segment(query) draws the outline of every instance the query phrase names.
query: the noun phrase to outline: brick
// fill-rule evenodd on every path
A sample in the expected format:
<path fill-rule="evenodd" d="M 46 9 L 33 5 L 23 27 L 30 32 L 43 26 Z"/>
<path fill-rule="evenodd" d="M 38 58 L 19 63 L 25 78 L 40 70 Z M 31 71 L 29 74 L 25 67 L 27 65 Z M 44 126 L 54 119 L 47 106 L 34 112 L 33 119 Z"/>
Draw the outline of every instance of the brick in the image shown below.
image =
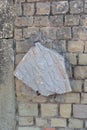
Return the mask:
<path fill-rule="evenodd" d="M 65 40 L 70 39 L 71 39 L 71 28 L 69 27 L 60 27 L 62 28 L 58 28 L 57 31 L 57 39 L 64 40 L 62 39 L 67 39 Z"/>
<path fill-rule="evenodd" d="M 75 119 L 69 119 L 69 127 L 72 128 L 83 128 L 83 120 Z"/>
<path fill-rule="evenodd" d="M 24 15 L 26 16 L 30 16 L 34 15 L 35 10 L 34 9 L 34 3 L 26 3 L 23 5 L 24 9 Z"/>
<path fill-rule="evenodd" d="M 17 101 L 24 103 L 27 102 L 42 103 L 43 103 L 47 101 L 47 98 L 43 96 L 39 95 L 41 96 L 37 96 L 37 95 L 31 88 L 26 86 L 26 85 L 22 83 L 22 81 L 16 79 L 15 83 L 16 81 L 16 87 Z"/>
<path fill-rule="evenodd" d="M 33 35 L 37 35 L 39 32 L 39 28 L 37 27 L 27 27 L 29 28 L 24 28 L 23 31 L 23 37 L 25 38 L 29 38 Z"/>
<path fill-rule="evenodd" d="M 34 121 L 33 117 L 19 117 L 19 126 L 24 126 L 33 125 L 34 123 L 33 119 Z"/>
<path fill-rule="evenodd" d="M 58 27 L 59 26 L 63 26 L 63 15 L 58 15 L 56 16 L 50 16 L 49 18 L 49 22 L 50 26 Z"/>
<path fill-rule="evenodd" d="M 68 53 L 67 54 L 66 52 L 65 57 L 68 61 L 70 64 L 75 65 L 77 64 L 77 57 L 76 59 L 77 55 L 76 54 Z"/>
<path fill-rule="evenodd" d="M 84 8 L 84 12 L 87 13 L 87 0 L 85 0 Z"/>
<path fill-rule="evenodd" d="M 80 16 L 78 15 L 66 15 L 65 18 L 65 25 L 70 26 L 79 25 Z"/>
<path fill-rule="evenodd" d="M 27 52 L 32 45 L 33 44 L 27 41 L 28 40 L 24 40 L 22 41 L 17 41 L 16 44 L 16 52 L 19 53 L 23 53 Z"/>
<path fill-rule="evenodd" d="M 85 80 L 84 83 L 84 92 L 87 92 L 87 80 Z"/>
<path fill-rule="evenodd" d="M 84 42 L 82 41 L 68 41 L 68 52 L 72 52 L 76 53 L 79 52 L 83 52 L 84 48 Z"/>
<path fill-rule="evenodd" d="M 80 19 L 80 24 L 83 26 L 87 26 L 87 15 L 82 15 Z"/>
<path fill-rule="evenodd" d="M 43 127 L 47 127 L 48 125 L 47 120 L 45 119 L 40 118 L 36 118 L 36 126 Z"/>
<path fill-rule="evenodd" d="M 67 1 L 61 1 L 57 2 L 52 2 L 52 13 L 55 14 L 64 14 L 68 12 L 69 6 Z"/>
<path fill-rule="evenodd" d="M 36 104 L 22 103 L 20 103 L 18 107 L 19 109 L 18 108 L 19 112 L 19 115 L 22 116 L 38 116 L 38 105 Z"/>
<path fill-rule="evenodd" d="M 48 16 L 38 16 L 34 17 L 34 26 L 39 27 L 44 27 L 49 26 L 49 23 Z"/>
<path fill-rule="evenodd" d="M 82 90 L 82 86 L 83 82 L 80 80 L 72 80 L 70 81 L 71 87 L 73 92 L 81 92 Z"/>
<path fill-rule="evenodd" d="M 40 3 L 42 2 L 36 4 L 37 11 L 36 14 L 41 15 L 49 14 L 50 12 L 50 2 Z"/>
<path fill-rule="evenodd" d="M 43 128 L 43 130 L 57 130 L 54 128 Z"/>
<path fill-rule="evenodd" d="M 44 36 L 48 38 L 53 40 L 56 39 L 56 34 L 57 28 L 53 27 L 42 27 L 44 28 L 40 28 L 40 30 L 43 35 Z"/>
<path fill-rule="evenodd" d="M 85 128 L 87 128 L 87 120 L 85 120 Z"/>
<path fill-rule="evenodd" d="M 83 118 L 81 119 L 87 118 L 87 105 L 73 105 L 73 117 L 78 118 Z"/>
<path fill-rule="evenodd" d="M 87 54 L 79 54 L 79 64 L 82 65 L 87 65 Z"/>
<path fill-rule="evenodd" d="M 16 57 L 16 61 L 15 62 L 17 66 L 20 61 L 21 61 L 25 54 L 17 54 Z"/>
<path fill-rule="evenodd" d="M 16 17 L 15 21 L 15 25 L 19 27 L 32 26 L 33 24 L 33 17 Z"/>
<path fill-rule="evenodd" d="M 67 93 L 65 96 L 65 102 L 68 103 L 80 103 L 80 94 L 78 93 Z"/>
<path fill-rule="evenodd" d="M 55 40 L 54 42 L 53 40 L 52 49 L 53 49 L 60 53 L 60 52 L 64 53 L 62 52 L 66 52 L 66 41 L 64 40 Z"/>
<path fill-rule="evenodd" d="M 58 118 L 55 118 L 51 119 L 51 127 L 66 127 L 66 119 Z"/>
<path fill-rule="evenodd" d="M 87 93 L 81 93 L 81 103 L 83 104 L 87 104 Z"/>
<path fill-rule="evenodd" d="M 58 115 L 58 105 L 56 104 L 41 104 L 41 113 L 42 117 L 52 117 Z"/>
<path fill-rule="evenodd" d="M 73 27 L 73 39 L 80 40 L 87 41 L 87 27 L 81 26 L 77 27 Z"/>
<path fill-rule="evenodd" d="M 14 32 L 14 39 L 17 40 L 21 40 L 22 38 L 22 29 L 15 29 Z"/>
<path fill-rule="evenodd" d="M 71 116 L 71 104 L 60 104 L 60 116 L 66 118 L 72 117 Z"/>
<path fill-rule="evenodd" d="M 42 130 L 40 128 L 36 127 L 18 127 L 18 130 Z"/>
<path fill-rule="evenodd" d="M 75 1 L 70 1 L 70 13 L 73 14 L 78 14 L 83 12 L 83 1 L 81 0 L 78 1 L 74 0 Z"/>
<path fill-rule="evenodd" d="M 85 43 L 85 48 L 84 52 L 87 52 L 87 43 Z"/>
<path fill-rule="evenodd" d="M 21 16 L 22 14 L 22 8 L 21 3 L 16 4 L 18 3 L 16 3 L 15 11 L 17 16 Z"/>
<path fill-rule="evenodd" d="M 75 67 L 74 71 L 74 75 L 76 79 L 83 79 L 87 78 L 87 66 L 79 66 Z"/>
<path fill-rule="evenodd" d="M 73 130 L 75 129 L 71 128 L 65 127 L 67 128 L 60 128 L 57 130 Z"/>

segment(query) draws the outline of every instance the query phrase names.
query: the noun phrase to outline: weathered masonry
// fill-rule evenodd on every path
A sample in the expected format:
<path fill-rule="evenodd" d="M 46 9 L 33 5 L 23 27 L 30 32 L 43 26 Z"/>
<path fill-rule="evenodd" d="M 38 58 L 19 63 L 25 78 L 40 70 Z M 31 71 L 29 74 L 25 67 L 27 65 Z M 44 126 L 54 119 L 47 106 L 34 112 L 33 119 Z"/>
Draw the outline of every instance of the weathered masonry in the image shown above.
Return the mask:
<path fill-rule="evenodd" d="M 13 129 L 20 130 L 87 130 L 87 0 L 16 0 L 13 2 L 2 0 L 0 2 L 0 16 L 1 14 L 0 23 L 0 130 L 15 130 Z M 35 41 L 40 41 L 45 46 L 56 51 L 65 57 L 66 68 L 71 83 L 72 91 L 73 92 L 62 95 L 57 95 L 57 97 L 51 96 L 47 97 L 41 96 L 37 96 L 37 94 L 28 87 L 23 84 L 22 82 L 15 78 L 13 78 L 13 72 L 16 66 L 20 61 L 25 54 L 33 44 Z M 14 4 L 15 10 L 12 12 L 13 8 Z M 14 17 L 13 13 L 15 12 L 16 14 Z M 6 9 L 7 7 L 7 11 L 5 14 Z"/>

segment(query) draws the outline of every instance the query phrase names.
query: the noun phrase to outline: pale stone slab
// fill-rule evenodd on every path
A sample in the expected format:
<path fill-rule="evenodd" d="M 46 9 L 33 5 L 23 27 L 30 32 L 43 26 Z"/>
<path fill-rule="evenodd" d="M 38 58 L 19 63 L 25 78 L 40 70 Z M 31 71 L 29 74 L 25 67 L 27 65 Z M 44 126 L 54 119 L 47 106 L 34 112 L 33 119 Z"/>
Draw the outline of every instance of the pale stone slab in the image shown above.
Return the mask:
<path fill-rule="evenodd" d="M 35 44 L 35 46 L 30 49 L 23 58 L 17 67 L 15 72 L 14 75 L 19 79 L 23 81 L 26 85 L 30 87 L 37 92 L 37 91 L 41 94 L 45 96 L 48 96 L 53 94 L 56 93 L 62 94 L 63 93 L 70 92 L 71 90 L 71 88 L 67 73 L 66 72 L 64 61 L 64 58 L 59 54 L 58 53 L 43 46 L 42 46 L 39 42 Z"/>
<path fill-rule="evenodd" d="M 7 40 L 3 39 L 5 40 L 0 40 L 0 130 L 15 130 L 15 100 L 14 85 L 14 79 L 13 75 L 14 67 L 14 55 L 12 47 L 13 47 L 13 40 Z"/>

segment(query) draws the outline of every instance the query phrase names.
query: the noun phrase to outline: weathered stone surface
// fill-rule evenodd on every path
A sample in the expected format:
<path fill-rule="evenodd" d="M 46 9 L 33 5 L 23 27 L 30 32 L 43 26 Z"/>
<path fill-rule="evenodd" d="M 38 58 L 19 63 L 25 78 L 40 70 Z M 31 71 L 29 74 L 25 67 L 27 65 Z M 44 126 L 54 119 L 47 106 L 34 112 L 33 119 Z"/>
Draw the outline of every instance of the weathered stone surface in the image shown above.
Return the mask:
<path fill-rule="evenodd" d="M 80 118 L 87 118 L 87 105 L 73 105 L 73 117 Z"/>
<path fill-rule="evenodd" d="M 22 116 L 38 116 L 38 105 L 36 104 L 30 104 L 24 103 L 20 103 L 19 106 L 19 115 Z"/>
<path fill-rule="evenodd" d="M 71 28 L 69 27 L 60 27 L 62 28 L 58 28 L 57 31 L 57 39 L 64 40 L 62 39 L 67 39 L 65 40 L 70 39 L 71 39 Z"/>
<path fill-rule="evenodd" d="M 36 118 L 36 126 L 43 127 L 47 127 L 48 125 L 48 123 L 46 119 L 38 118 Z"/>
<path fill-rule="evenodd" d="M 14 72 L 14 59 L 13 44 L 13 40 L 8 40 L 2 39 L 4 40 L 0 40 L 0 130 L 15 130 L 15 100 L 14 85 L 13 70 Z"/>
<path fill-rule="evenodd" d="M 87 0 L 85 0 L 84 11 L 86 14 L 87 12 Z"/>
<path fill-rule="evenodd" d="M 68 12 L 69 6 L 67 1 L 61 1 L 57 2 L 52 2 L 52 13 L 55 14 L 64 14 Z"/>
<path fill-rule="evenodd" d="M 87 15 L 82 15 L 80 20 L 80 24 L 83 26 L 87 26 Z"/>
<path fill-rule="evenodd" d="M 72 117 L 71 116 L 71 104 L 60 104 L 60 116 L 66 118 Z"/>
<path fill-rule="evenodd" d="M 83 79 L 87 78 L 87 66 L 77 66 L 76 68 L 75 66 L 74 74 L 76 79 Z"/>
<path fill-rule="evenodd" d="M 65 102 L 68 103 L 80 103 L 80 94 L 78 93 L 67 93 L 65 96 Z"/>
<path fill-rule="evenodd" d="M 85 80 L 84 83 L 84 92 L 87 92 L 87 80 Z"/>
<path fill-rule="evenodd" d="M 56 27 L 64 25 L 63 24 L 63 15 L 58 15 L 56 16 L 55 14 L 54 16 L 50 16 L 49 19 L 50 26 L 55 26 Z"/>
<path fill-rule="evenodd" d="M 41 113 L 42 117 L 50 117 L 58 115 L 58 105 L 56 104 L 41 104 Z"/>
<path fill-rule="evenodd" d="M 15 22 L 15 26 L 20 27 L 32 26 L 33 24 L 33 17 L 32 16 L 30 17 L 16 17 Z"/>
<path fill-rule="evenodd" d="M 26 126 L 33 125 L 34 124 L 34 120 L 33 117 L 19 117 L 19 126 Z"/>
<path fill-rule="evenodd" d="M 36 4 L 37 11 L 36 14 L 41 15 L 49 14 L 50 12 L 50 2 L 40 3 L 42 2 Z"/>
<path fill-rule="evenodd" d="M 65 25 L 71 26 L 78 25 L 79 25 L 80 17 L 79 15 L 66 15 L 65 18 Z"/>
<path fill-rule="evenodd" d="M 56 118 L 52 118 L 51 121 L 51 127 L 66 127 L 66 119 Z"/>
<path fill-rule="evenodd" d="M 82 86 L 83 82 L 80 80 L 71 80 L 70 83 L 71 83 L 71 87 L 73 92 L 81 92 L 82 90 Z"/>
<path fill-rule="evenodd" d="M 0 38 L 12 38 L 13 36 L 13 18 L 15 14 L 13 13 L 16 13 L 12 11 L 14 11 L 13 3 L 13 0 L 10 2 L 7 0 L 2 0 L 4 1 L 1 0 L 0 3 Z"/>
<path fill-rule="evenodd" d="M 83 104 L 87 104 L 87 93 L 81 93 L 81 103 Z"/>
<path fill-rule="evenodd" d="M 24 9 L 24 15 L 26 16 L 30 16 L 34 15 L 34 3 L 26 3 L 23 5 Z"/>
<path fill-rule="evenodd" d="M 77 27 L 73 27 L 73 39 L 85 41 L 87 41 L 87 27 L 81 26 Z"/>
<path fill-rule="evenodd" d="M 75 1 L 70 1 L 70 13 L 74 14 L 78 14 L 82 12 L 83 12 L 83 1 L 81 0 L 78 1 L 74 0 Z"/>
<path fill-rule="evenodd" d="M 53 43 L 52 46 L 53 49 L 60 53 L 61 51 L 61 53 L 66 52 L 66 41 L 64 40 L 55 40 L 51 43 Z"/>
<path fill-rule="evenodd" d="M 87 65 L 87 54 L 79 54 L 79 64 L 82 65 Z"/>
<path fill-rule="evenodd" d="M 44 27 L 49 26 L 49 21 L 48 16 L 35 16 L 34 19 L 34 26 L 39 27 Z"/>
<path fill-rule="evenodd" d="M 44 28 L 40 28 L 40 30 L 43 36 L 48 37 L 50 39 L 55 40 L 56 38 L 56 34 L 57 28 L 53 27 L 42 27 Z"/>
<path fill-rule="evenodd" d="M 18 127 L 18 130 L 42 130 L 40 128 L 36 127 Z"/>
<path fill-rule="evenodd" d="M 24 83 L 30 87 L 36 92 L 38 91 L 41 95 L 46 96 L 51 95 L 55 93 L 60 93 L 60 94 L 68 92 L 72 91 L 71 90 L 71 89 L 67 74 L 65 68 L 64 62 L 64 58 L 60 55 L 53 51 L 48 49 L 43 46 L 38 42 L 35 46 L 31 48 L 20 63 L 15 71 L 14 75 L 24 82 Z M 56 68 L 56 65 L 60 65 L 58 66 Z M 44 53 L 44 58 L 43 56 Z M 55 76 L 55 81 L 54 79 Z M 47 68 L 47 72 L 46 70 Z"/>
<path fill-rule="evenodd" d="M 72 128 L 83 128 L 83 120 L 75 119 L 69 119 L 69 127 Z"/>
<path fill-rule="evenodd" d="M 68 51 L 71 52 L 83 52 L 84 48 L 84 42 L 79 40 L 75 41 L 71 41 L 73 40 L 69 41 L 68 42 Z"/>

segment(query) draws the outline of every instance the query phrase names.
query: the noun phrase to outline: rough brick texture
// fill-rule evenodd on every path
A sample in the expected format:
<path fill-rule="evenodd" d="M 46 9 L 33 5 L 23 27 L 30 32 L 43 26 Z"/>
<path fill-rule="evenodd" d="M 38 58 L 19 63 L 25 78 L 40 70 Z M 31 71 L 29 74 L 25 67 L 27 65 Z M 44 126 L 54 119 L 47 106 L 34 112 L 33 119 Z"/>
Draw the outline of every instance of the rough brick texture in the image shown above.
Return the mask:
<path fill-rule="evenodd" d="M 64 56 L 65 60 L 65 64 L 67 73 L 70 79 L 70 83 L 72 88 L 72 92 L 66 94 L 56 95 L 56 97 L 52 95 L 48 97 L 45 97 L 41 95 L 37 96 L 35 92 L 17 79 L 15 79 L 17 107 L 17 124 L 18 130 L 87 130 L 87 0 L 17 0 L 16 5 L 16 16 L 14 22 L 14 28 L 11 26 L 6 27 L 5 23 L 5 27 L 4 31 L 2 26 L 0 33 L 0 38 L 8 37 L 14 37 L 15 59 L 15 68 L 21 60 L 27 51 L 33 46 L 36 41 L 40 41 L 45 47 L 52 49 L 57 52 Z M 8 33 L 6 35 L 5 31 L 6 29 Z M 11 34 L 13 30 L 13 35 Z M 9 22 L 6 24 L 9 25 Z M 9 27 L 9 33 L 8 31 Z"/>

